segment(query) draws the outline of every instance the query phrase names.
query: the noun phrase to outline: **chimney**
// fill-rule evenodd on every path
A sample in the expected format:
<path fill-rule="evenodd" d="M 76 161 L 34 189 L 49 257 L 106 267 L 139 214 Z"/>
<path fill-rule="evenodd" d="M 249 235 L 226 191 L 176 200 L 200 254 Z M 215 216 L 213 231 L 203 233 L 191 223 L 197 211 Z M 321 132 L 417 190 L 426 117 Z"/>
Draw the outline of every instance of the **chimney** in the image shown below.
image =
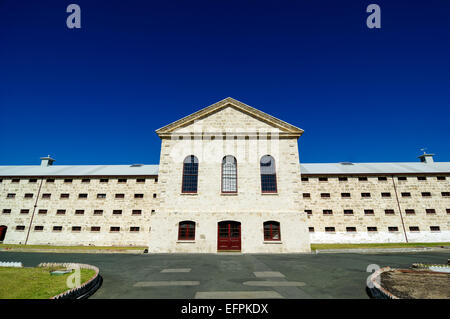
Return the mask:
<path fill-rule="evenodd" d="M 41 167 L 45 167 L 52 166 L 52 165 L 55 160 L 50 157 L 50 155 L 46 156 L 48 157 L 43 157 L 39 158 L 41 159 Z"/>
<path fill-rule="evenodd" d="M 428 154 L 424 152 L 425 153 L 419 156 L 419 157 L 421 162 L 429 164 L 430 163 L 434 163 L 433 156 L 436 154 Z"/>

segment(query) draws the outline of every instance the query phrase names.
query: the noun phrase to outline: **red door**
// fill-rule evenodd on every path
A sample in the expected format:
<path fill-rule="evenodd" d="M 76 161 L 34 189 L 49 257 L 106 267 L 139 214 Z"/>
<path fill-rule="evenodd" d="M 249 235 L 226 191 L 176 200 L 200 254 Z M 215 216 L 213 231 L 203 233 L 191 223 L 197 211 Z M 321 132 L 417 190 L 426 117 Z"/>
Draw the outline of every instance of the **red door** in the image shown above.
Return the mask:
<path fill-rule="evenodd" d="M 218 223 L 218 251 L 241 251 L 241 225 L 239 222 L 231 221 L 224 221 Z"/>
<path fill-rule="evenodd" d="M 4 225 L 0 226 L 0 241 L 3 241 L 5 237 L 7 229 L 7 226 L 2 226 Z"/>

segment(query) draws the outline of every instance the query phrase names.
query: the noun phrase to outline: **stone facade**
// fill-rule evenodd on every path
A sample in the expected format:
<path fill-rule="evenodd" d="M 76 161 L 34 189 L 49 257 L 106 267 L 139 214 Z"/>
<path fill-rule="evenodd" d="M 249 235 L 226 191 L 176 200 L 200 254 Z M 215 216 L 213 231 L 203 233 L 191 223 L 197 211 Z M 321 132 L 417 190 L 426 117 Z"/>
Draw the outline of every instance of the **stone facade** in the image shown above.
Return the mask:
<path fill-rule="evenodd" d="M 281 253 L 310 251 L 310 243 L 406 242 L 450 242 L 450 172 L 395 174 L 339 174 L 327 172 L 320 174 L 301 174 L 297 140 L 304 131 L 232 99 L 228 98 L 156 131 L 162 141 L 158 174 L 135 175 L 125 168 L 122 173 L 105 175 L 56 173 L 52 175 L 45 168 L 38 175 L 17 173 L 17 166 L 11 175 L 8 169 L 0 170 L 0 227 L 7 226 L 3 243 L 28 244 L 120 246 L 148 246 L 151 253 L 196 252 L 214 253 L 218 251 L 218 228 L 221 221 L 232 221 L 240 225 L 240 251 L 247 253 Z M 237 192 L 227 193 L 222 190 L 222 160 L 227 155 L 233 155 L 237 163 Z M 183 162 L 190 154 L 198 157 L 198 183 L 196 192 L 183 192 Z M 275 162 L 276 192 L 264 192 L 261 187 L 260 159 L 269 154 Z M 278 222 L 280 235 L 276 240 L 266 240 L 263 228 L 264 222 Z M 179 238 L 180 222 L 195 222 L 195 236 L 189 240 Z"/>

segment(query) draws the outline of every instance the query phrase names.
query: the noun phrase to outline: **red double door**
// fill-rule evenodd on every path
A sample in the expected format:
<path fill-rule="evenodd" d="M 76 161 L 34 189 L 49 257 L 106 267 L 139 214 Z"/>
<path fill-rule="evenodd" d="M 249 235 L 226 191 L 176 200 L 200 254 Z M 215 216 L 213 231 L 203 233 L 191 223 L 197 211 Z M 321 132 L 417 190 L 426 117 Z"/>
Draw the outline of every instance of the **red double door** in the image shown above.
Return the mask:
<path fill-rule="evenodd" d="M 218 251 L 241 251 L 241 223 L 234 221 L 223 221 L 218 223 Z"/>

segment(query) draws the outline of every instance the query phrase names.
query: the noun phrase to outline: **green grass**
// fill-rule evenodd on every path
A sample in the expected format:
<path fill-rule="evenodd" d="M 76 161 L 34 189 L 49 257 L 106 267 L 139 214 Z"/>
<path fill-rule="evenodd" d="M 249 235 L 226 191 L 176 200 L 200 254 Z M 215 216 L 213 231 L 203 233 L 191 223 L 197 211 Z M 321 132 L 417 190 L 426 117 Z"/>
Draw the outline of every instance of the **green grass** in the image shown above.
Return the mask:
<path fill-rule="evenodd" d="M 341 249 L 362 248 L 404 248 L 425 247 L 446 246 L 450 246 L 450 242 L 444 242 L 442 243 L 384 243 L 352 244 L 311 244 L 311 250 L 330 249 Z"/>
<path fill-rule="evenodd" d="M 67 279 L 70 274 L 60 275 L 50 275 L 50 271 L 56 270 L 56 268 L 46 268 L 42 267 L 32 268 L 24 268 L 2 267 L 0 269 L 0 299 L 47 299 L 70 289 L 66 283 Z M 86 269 L 81 269 L 81 284 L 85 282 L 94 276 L 95 272 L 94 270 Z"/>
<path fill-rule="evenodd" d="M 0 248 L 7 249 L 21 248 L 22 249 L 57 249 L 80 250 L 142 250 L 148 247 L 134 246 L 63 246 L 41 245 L 32 245 L 10 244 L 0 244 Z"/>

